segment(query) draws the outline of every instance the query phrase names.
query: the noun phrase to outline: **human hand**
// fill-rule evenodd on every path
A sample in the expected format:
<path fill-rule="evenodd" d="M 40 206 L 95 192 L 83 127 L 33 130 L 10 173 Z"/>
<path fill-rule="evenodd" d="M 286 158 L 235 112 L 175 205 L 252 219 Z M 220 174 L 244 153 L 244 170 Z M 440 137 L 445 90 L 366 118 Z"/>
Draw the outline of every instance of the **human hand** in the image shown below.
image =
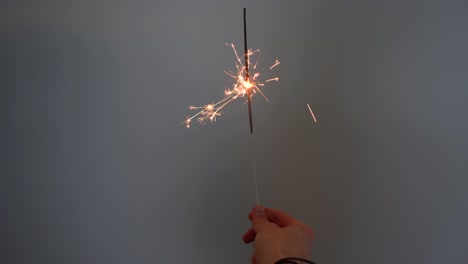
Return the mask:
<path fill-rule="evenodd" d="M 291 257 L 295 257 L 307 259 L 311 259 L 311 248 L 313 237 L 313 233 L 312 229 L 303 223 L 285 213 L 277 209 L 267 208 L 258 205 L 249 213 L 249 218 L 252 222 L 252 227 L 244 235 L 242 240 L 246 243 L 254 242 L 254 251 L 251 261 L 255 264 L 272 264 L 283 258 Z"/>

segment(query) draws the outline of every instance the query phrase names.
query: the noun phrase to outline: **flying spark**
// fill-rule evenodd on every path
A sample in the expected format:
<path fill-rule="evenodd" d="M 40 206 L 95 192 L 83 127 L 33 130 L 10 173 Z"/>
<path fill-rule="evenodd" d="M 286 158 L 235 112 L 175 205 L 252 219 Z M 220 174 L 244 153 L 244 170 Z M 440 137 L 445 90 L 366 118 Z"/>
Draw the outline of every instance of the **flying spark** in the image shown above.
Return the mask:
<path fill-rule="evenodd" d="M 205 124 L 208 120 L 211 122 L 216 121 L 217 117 L 221 116 L 223 108 L 231 102 L 239 98 L 247 97 L 250 92 L 251 96 L 258 93 L 264 97 L 266 101 L 269 101 L 263 92 L 259 87 L 265 87 L 265 83 L 274 81 L 278 82 L 280 78 L 276 77 L 262 81 L 259 77 L 262 70 L 256 72 L 259 59 L 254 63 L 249 62 L 250 72 L 250 77 L 248 78 L 244 77 L 246 72 L 246 67 L 239 56 L 233 43 L 230 44 L 226 43 L 226 45 L 231 47 L 235 55 L 236 59 L 235 63 L 236 71 L 223 71 L 235 80 L 231 88 L 225 90 L 223 99 L 215 103 L 208 104 L 203 106 L 189 106 L 189 110 L 196 110 L 198 112 L 191 116 L 187 117 L 183 123 L 189 129 L 191 123 L 194 119 L 201 124 Z M 250 61 L 250 57 L 256 54 L 260 49 L 255 50 L 248 50 L 247 55 Z M 272 69 L 281 63 L 277 59 L 274 64 L 268 69 Z"/>
<path fill-rule="evenodd" d="M 313 112 L 309 104 L 307 104 L 309 110 L 314 120 L 314 122 L 318 122 L 317 121 Z"/>

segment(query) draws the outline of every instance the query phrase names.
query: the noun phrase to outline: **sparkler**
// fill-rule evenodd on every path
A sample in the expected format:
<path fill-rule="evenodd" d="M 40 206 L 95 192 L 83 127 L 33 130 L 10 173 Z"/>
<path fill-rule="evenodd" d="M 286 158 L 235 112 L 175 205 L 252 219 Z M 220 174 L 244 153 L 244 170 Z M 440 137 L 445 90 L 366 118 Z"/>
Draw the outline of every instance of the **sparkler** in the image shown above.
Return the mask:
<path fill-rule="evenodd" d="M 247 44 L 246 10 L 244 7 L 244 64 L 241 60 L 233 43 L 230 44 L 226 43 L 226 45 L 231 47 L 234 53 L 236 59 L 235 63 L 236 71 L 223 71 L 229 76 L 236 80 L 230 89 L 225 90 L 224 98 L 217 102 L 201 106 L 189 106 L 189 109 L 199 111 L 191 116 L 187 117 L 183 123 L 189 129 L 192 120 L 196 119 L 200 124 L 204 124 L 207 120 L 216 121 L 216 118 L 222 115 L 222 109 L 231 102 L 239 98 L 247 97 L 246 103 L 248 103 L 250 132 L 251 136 L 253 165 L 254 171 L 255 185 L 257 205 L 259 204 L 256 168 L 255 150 L 253 136 L 252 100 L 253 95 L 257 93 L 261 94 L 266 99 L 264 100 L 269 101 L 260 88 L 265 86 L 265 83 L 274 81 L 278 82 L 280 78 L 276 77 L 262 81 L 259 77 L 261 71 L 257 71 L 257 66 L 259 62 L 258 58 L 255 63 L 251 64 L 251 57 L 259 51 L 259 49 L 256 50 L 248 49 Z M 269 71 L 280 64 L 280 60 L 276 60 L 269 68 Z"/>
<path fill-rule="evenodd" d="M 246 17 L 246 8 L 244 8 L 243 11 L 244 17 L 243 15 L 244 21 L 244 40 L 245 60 L 245 78 L 248 84 L 249 82 L 249 54 L 247 46 L 247 38 Z M 251 89 L 247 89 L 248 106 L 250 131 L 253 136 L 253 127 L 252 110 L 251 101 L 252 91 Z"/>
<path fill-rule="evenodd" d="M 200 106 L 189 106 L 189 110 L 193 110 L 197 111 L 194 115 L 187 117 L 183 124 L 185 124 L 187 128 L 190 128 L 193 120 L 197 121 L 201 124 L 205 124 L 207 121 L 214 122 L 217 118 L 223 114 L 222 109 L 234 100 L 247 97 L 247 99 L 244 104 L 247 103 L 249 110 L 249 122 L 251 135 L 253 132 L 252 107 L 251 101 L 253 96 L 258 93 L 267 101 L 269 101 L 262 90 L 268 82 L 279 81 L 279 77 L 276 77 L 264 80 L 261 79 L 261 73 L 264 69 L 259 70 L 259 65 L 260 58 L 253 58 L 260 50 L 247 49 L 246 26 L 244 25 L 244 45 L 245 51 L 243 64 L 233 43 L 227 44 L 225 45 L 231 47 L 235 56 L 235 71 L 224 71 L 224 73 L 235 80 L 231 88 L 228 88 L 224 93 L 224 98 L 217 102 Z M 280 64 L 280 60 L 276 60 L 270 67 L 266 68 L 271 70 Z M 245 24 L 245 8 L 244 10 L 244 22 Z"/>

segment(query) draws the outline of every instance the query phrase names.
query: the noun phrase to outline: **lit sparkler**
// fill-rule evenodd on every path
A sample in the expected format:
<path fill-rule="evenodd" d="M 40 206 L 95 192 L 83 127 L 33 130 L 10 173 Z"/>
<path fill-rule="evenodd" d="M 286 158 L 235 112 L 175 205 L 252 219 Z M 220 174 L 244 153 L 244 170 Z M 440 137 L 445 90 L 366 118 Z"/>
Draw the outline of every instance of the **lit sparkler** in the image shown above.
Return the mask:
<path fill-rule="evenodd" d="M 266 83 L 274 81 L 278 82 L 280 78 L 276 77 L 265 80 L 259 79 L 261 70 L 258 72 L 257 67 L 259 59 L 252 63 L 251 57 L 257 53 L 259 49 L 256 50 L 248 49 L 247 44 L 246 10 L 246 8 L 244 8 L 244 62 L 243 64 L 233 43 L 230 44 L 226 43 L 226 45 L 231 47 L 234 53 L 236 59 L 235 64 L 236 71 L 223 71 L 235 80 L 231 88 L 225 90 L 224 98 L 216 103 L 213 103 L 202 106 L 190 106 L 189 109 L 199 111 L 193 115 L 188 117 L 183 123 L 189 128 L 193 119 L 197 120 L 200 124 L 204 124 L 207 120 L 214 121 L 222 114 L 222 109 L 231 102 L 239 98 L 248 97 L 244 104 L 247 103 L 249 112 L 249 121 L 252 144 L 252 153 L 256 194 L 257 206 L 259 203 L 256 171 L 255 152 L 254 148 L 253 131 L 252 108 L 251 100 L 254 94 L 258 93 L 262 95 L 266 101 L 269 101 L 262 90 Z M 275 62 L 267 69 L 271 70 L 280 64 L 279 60 L 275 60 Z"/>
<path fill-rule="evenodd" d="M 253 56 L 259 52 L 259 48 L 255 50 L 249 49 L 246 54 L 250 68 L 250 74 L 247 76 L 247 67 L 242 61 L 233 43 L 226 43 L 226 45 L 231 47 L 234 53 L 236 59 L 235 63 L 236 71 L 225 71 L 223 72 L 235 80 L 231 88 L 225 90 L 223 99 L 215 103 L 208 104 L 203 106 L 189 106 L 189 109 L 199 111 L 191 116 L 187 117 L 183 123 L 190 129 L 191 122 L 195 120 L 202 124 L 206 123 L 209 119 L 210 122 L 216 121 L 216 118 L 222 115 L 222 109 L 231 102 L 239 98 L 251 98 L 253 95 L 258 93 L 268 101 L 268 99 L 265 95 L 262 90 L 265 86 L 266 83 L 274 81 L 278 82 L 280 78 L 276 77 L 265 80 L 260 79 L 262 70 L 256 70 L 260 59 L 256 58 L 255 63 L 252 63 Z M 279 65 L 280 61 L 276 60 L 274 64 L 267 69 L 272 69 Z M 248 99 L 244 102 L 247 103 Z"/>

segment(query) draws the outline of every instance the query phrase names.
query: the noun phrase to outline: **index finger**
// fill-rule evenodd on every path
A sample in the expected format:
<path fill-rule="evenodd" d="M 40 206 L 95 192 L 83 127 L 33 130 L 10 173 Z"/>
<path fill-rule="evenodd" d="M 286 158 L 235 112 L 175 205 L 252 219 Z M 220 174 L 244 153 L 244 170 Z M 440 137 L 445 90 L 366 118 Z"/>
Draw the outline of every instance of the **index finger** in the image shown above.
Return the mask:
<path fill-rule="evenodd" d="M 269 219 L 271 223 L 272 222 L 276 224 L 280 227 L 285 227 L 293 225 L 303 225 L 303 223 L 284 212 L 280 210 L 272 208 L 265 208 L 266 211 Z"/>

